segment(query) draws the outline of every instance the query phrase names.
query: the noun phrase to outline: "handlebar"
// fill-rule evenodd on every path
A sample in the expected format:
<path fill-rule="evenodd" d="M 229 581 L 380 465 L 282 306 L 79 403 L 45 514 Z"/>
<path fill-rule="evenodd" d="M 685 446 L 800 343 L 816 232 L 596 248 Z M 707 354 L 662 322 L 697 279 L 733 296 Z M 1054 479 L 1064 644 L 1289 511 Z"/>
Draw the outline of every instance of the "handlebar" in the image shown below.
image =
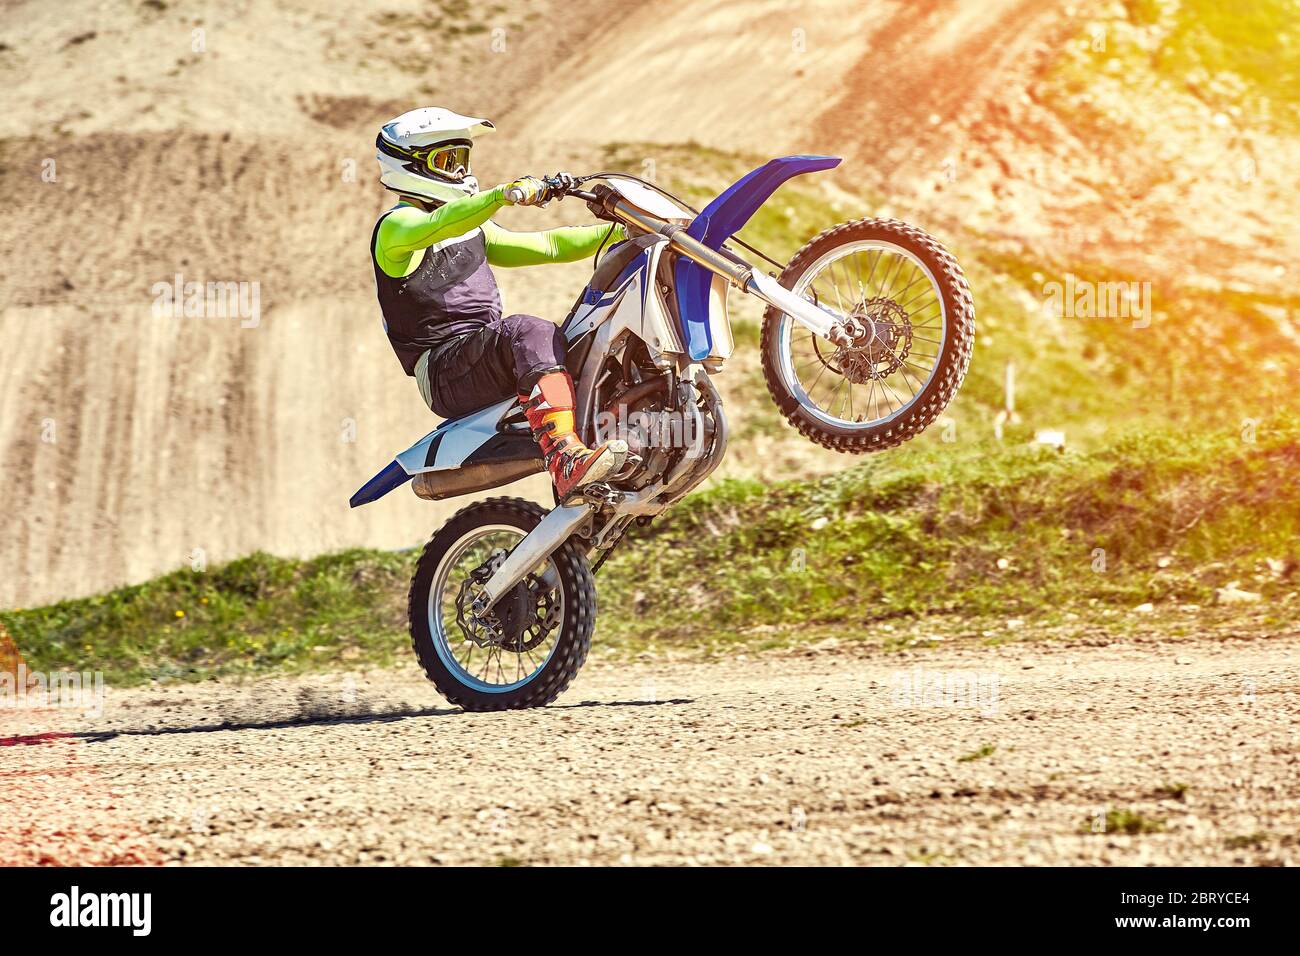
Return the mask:
<path fill-rule="evenodd" d="M 661 219 L 638 207 L 609 185 L 600 183 L 591 191 L 576 188 L 576 182 L 556 176 L 542 179 L 548 190 L 546 199 L 570 196 L 584 200 L 593 215 L 608 221 L 621 222 L 644 232 L 663 237 L 676 253 L 698 264 L 743 292 L 750 293 L 779 308 L 818 336 L 835 344 L 845 342 L 844 320 L 793 293 L 743 259 L 711 248 L 690 234 L 687 227 L 678 222 Z"/>
<path fill-rule="evenodd" d="M 640 230 L 665 237 L 676 251 L 726 279 L 743 291 L 751 281 L 753 270 L 749 264 L 726 256 L 706 246 L 688 234 L 682 225 L 657 218 L 631 204 L 618 192 L 605 184 L 600 184 L 593 190 L 580 189 L 558 176 L 541 179 L 547 190 L 546 200 L 571 196 L 585 201 L 593 214 L 600 218 L 633 226 Z M 524 197 L 521 189 L 511 188 L 506 191 L 506 198 L 513 202 L 520 202 Z"/>
<path fill-rule="evenodd" d="M 553 198 L 560 199 L 570 195 L 588 201 L 596 199 L 596 194 L 588 191 L 575 188 L 566 188 L 566 181 L 557 175 L 553 177 L 542 177 L 541 181 L 546 189 L 544 201 L 548 201 Z M 521 203 L 525 197 L 524 191 L 516 186 L 507 189 L 504 195 L 507 200 L 513 204 Z"/>
<path fill-rule="evenodd" d="M 678 253 L 696 262 L 710 271 L 722 276 L 739 289 L 745 290 L 751 279 L 753 270 L 749 264 L 726 256 L 706 246 L 691 236 L 681 224 L 660 219 L 629 203 L 619 192 L 604 184 L 598 184 L 594 190 L 586 190 L 569 186 L 559 177 L 545 177 L 543 181 L 556 199 L 571 196 L 584 200 L 593 214 L 600 218 L 633 226 L 642 231 L 663 236 Z"/>

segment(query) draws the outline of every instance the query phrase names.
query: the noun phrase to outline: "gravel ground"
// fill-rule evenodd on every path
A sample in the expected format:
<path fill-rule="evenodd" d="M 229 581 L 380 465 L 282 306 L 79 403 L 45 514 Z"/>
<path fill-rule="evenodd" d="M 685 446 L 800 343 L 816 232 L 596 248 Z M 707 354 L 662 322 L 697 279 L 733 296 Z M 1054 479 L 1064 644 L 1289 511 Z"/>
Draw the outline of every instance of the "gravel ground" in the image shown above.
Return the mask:
<path fill-rule="evenodd" d="M 1294 670 L 1300 636 L 1254 640 L 1064 646 L 1026 643 L 893 653 L 812 648 L 711 663 L 593 661 L 558 704 L 542 710 L 478 716 L 448 708 L 414 669 L 111 691 L 100 717 L 26 712 L 0 742 L 1 811 L 8 837 L 0 863 L 377 864 L 1287 864 L 1298 860 L 1300 687 Z"/>

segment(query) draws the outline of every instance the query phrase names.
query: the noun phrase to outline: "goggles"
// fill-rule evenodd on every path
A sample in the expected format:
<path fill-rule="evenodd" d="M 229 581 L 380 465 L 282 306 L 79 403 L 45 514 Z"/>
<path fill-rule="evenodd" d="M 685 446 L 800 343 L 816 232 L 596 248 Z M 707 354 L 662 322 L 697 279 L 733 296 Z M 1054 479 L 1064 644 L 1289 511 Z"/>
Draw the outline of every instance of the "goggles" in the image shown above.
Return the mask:
<path fill-rule="evenodd" d="M 430 172 L 455 181 L 460 181 L 470 174 L 470 147 L 466 145 L 448 145 L 437 148 L 426 156 L 425 162 Z"/>

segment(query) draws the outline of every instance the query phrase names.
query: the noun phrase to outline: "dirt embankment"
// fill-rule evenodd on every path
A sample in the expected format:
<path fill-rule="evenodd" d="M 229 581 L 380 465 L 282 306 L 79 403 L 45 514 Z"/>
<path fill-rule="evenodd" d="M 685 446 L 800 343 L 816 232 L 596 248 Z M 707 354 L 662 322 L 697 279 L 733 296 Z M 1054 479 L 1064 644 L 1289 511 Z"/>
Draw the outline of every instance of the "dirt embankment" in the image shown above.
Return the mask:
<path fill-rule="evenodd" d="M 1191 261 L 1202 275 L 1268 279 L 1295 259 L 1285 191 L 1277 183 L 1295 144 L 1223 132 L 1186 110 L 1166 124 L 1154 98 L 1111 139 L 1087 140 L 1035 97 L 1045 68 L 1083 28 L 1095 4 L 810 1 L 780 5 L 744 0 L 546 4 L 434 5 L 388 0 L 359 16 L 307 1 L 133 5 L 8 3 L 0 13 L 0 81 L 10 93 L 0 125 L 0 201 L 7 210 L 0 239 L 0 469 L 6 476 L 0 531 L 0 605 L 20 606 L 99 590 L 205 559 L 224 560 L 257 548 L 301 555 L 350 544 L 413 545 L 446 513 L 405 496 L 351 515 L 343 508 L 349 493 L 432 424 L 381 338 L 364 244 L 385 197 L 372 180 L 375 124 L 413 103 L 445 102 L 497 118 L 500 132 L 484 144 L 478 171 L 486 182 L 564 164 L 586 169 L 610 141 L 686 143 L 766 154 L 818 150 L 846 154 L 845 181 L 879 189 L 899 212 L 943 233 L 959 224 L 1007 241 L 1025 240 L 1068 261 L 1082 249 L 1143 270 Z M 156 290 L 181 275 L 185 281 L 257 284 L 259 323 L 250 329 L 230 317 L 172 318 L 155 314 Z M 501 275 L 509 307 L 562 317 L 583 282 L 585 265 Z M 1253 184 L 1224 184 L 1229 158 L 1248 147 L 1263 158 Z M 515 214 L 507 225 L 556 220 Z"/>
<path fill-rule="evenodd" d="M 256 549 L 303 555 L 356 544 L 395 548 L 417 543 L 448 513 L 404 494 L 367 513 L 346 510 L 350 493 L 434 424 L 382 338 L 365 248 L 376 214 L 392 201 L 373 181 L 373 129 L 402 108 L 438 100 L 494 114 L 536 86 L 541 70 L 581 38 L 589 3 L 563 5 L 575 21 L 562 27 L 553 17 L 557 5 L 499 3 L 485 20 L 426 22 L 429 12 L 394 2 L 358 19 L 307 3 L 122 8 L 83 3 L 72 9 L 32 3 L 5 6 L 0 78 L 13 92 L 0 143 L 0 199 L 7 210 L 0 242 L 0 380 L 0 468 L 6 476 L 0 539 L 0 606 L 23 606 L 101 590 L 179 567 L 231 559 Z M 503 278 L 508 304 L 562 316 L 583 283 L 582 265 Z M 231 283 L 235 294 L 197 316 L 169 308 L 178 275 L 180 283 Z M 480 166 L 486 181 L 520 172 L 508 143 Z"/>
<path fill-rule="evenodd" d="M 438 18 L 420 5 L 386 4 L 359 20 L 307 3 L 167 7 L 105 8 L 86 2 L 71 10 L 33 3 L 6 6 L 0 73 L 18 107 L 4 117 L 0 193 L 8 215 L 0 246 L 4 390 L 0 420 L 0 465 L 6 476 L 0 605 L 21 606 L 95 591 L 200 561 L 222 561 L 257 548 L 302 555 L 351 544 L 396 547 L 417 543 L 447 512 L 404 495 L 353 514 L 343 507 L 352 490 L 432 425 L 380 337 L 364 243 L 387 196 L 373 184 L 371 141 L 375 124 L 416 102 L 443 101 L 493 115 L 502 131 L 486 143 L 477 170 L 486 182 L 563 163 L 582 169 L 600 144 L 622 138 L 774 151 L 802 148 L 814 107 L 850 67 L 860 48 L 843 42 L 845 17 L 864 30 L 874 6 L 824 1 L 776 11 L 764 3 L 673 4 L 652 12 L 637 4 L 498 5 L 488 14 Z M 585 265 L 501 275 L 509 307 L 562 316 L 583 282 Z M 156 307 L 179 275 L 181 282 L 234 283 L 258 315 L 176 317 Z M 781 71 L 787 95 L 774 101 L 754 79 L 758 69 Z"/>

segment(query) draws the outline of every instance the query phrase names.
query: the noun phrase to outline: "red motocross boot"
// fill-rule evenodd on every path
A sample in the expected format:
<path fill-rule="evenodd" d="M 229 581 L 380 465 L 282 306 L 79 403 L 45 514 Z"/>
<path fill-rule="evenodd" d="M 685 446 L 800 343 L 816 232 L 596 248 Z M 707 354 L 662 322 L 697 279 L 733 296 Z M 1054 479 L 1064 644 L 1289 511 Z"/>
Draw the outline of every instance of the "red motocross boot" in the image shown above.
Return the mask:
<path fill-rule="evenodd" d="M 621 440 L 611 440 L 594 449 L 586 448 L 575 432 L 575 394 L 572 378 L 566 370 L 543 374 L 530 393 L 518 396 L 525 415 L 553 481 L 559 501 L 564 501 L 577 489 L 615 473 L 623 466 L 627 455 L 627 443 Z"/>

